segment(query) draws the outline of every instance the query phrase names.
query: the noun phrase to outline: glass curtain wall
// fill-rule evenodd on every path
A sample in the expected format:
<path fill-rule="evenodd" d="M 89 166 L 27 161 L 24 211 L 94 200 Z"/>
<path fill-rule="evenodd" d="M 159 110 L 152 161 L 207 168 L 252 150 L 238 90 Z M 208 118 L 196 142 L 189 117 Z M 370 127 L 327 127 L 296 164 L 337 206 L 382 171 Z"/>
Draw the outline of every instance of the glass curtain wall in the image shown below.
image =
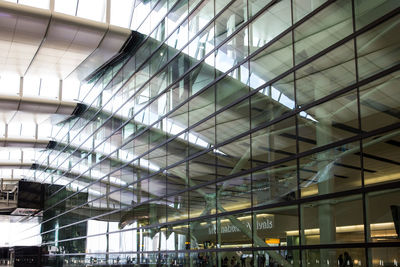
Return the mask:
<path fill-rule="evenodd" d="M 400 2 L 393 0 L 340 0 L 336 1 L 306 0 L 259 1 L 255 0 L 160 0 L 156 1 L 134 1 L 131 27 L 144 36 L 136 51 L 115 63 L 80 88 L 80 98 L 85 105 L 83 111 L 60 124 L 56 142 L 43 153 L 35 175 L 37 180 L 49 184 L 41 228 L 44 264 L 50 266 L 118 265 L 151 266 L 398 266 L 400 259 L 400 161 L 399 20 Z"/>

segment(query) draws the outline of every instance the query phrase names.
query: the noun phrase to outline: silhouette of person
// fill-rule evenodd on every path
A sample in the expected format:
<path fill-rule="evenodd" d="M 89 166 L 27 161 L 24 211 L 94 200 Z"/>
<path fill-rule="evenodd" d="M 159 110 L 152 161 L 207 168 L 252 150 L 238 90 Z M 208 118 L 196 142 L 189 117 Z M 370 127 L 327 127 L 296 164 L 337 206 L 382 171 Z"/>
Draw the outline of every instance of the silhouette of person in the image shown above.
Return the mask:
<path fill-rule="evenodd" d="M 344 266 L 348 266 L 353 267 L 353 261 L 351 257 L 347 251 L 345 252 L 344 253 Z"/>
<path fill-rule="evenodd" d="M 341 253 L 338 258 L 338 265 L 339 267 L 343 267 L 344 265 L 344 261 L 343 256 Z"/>

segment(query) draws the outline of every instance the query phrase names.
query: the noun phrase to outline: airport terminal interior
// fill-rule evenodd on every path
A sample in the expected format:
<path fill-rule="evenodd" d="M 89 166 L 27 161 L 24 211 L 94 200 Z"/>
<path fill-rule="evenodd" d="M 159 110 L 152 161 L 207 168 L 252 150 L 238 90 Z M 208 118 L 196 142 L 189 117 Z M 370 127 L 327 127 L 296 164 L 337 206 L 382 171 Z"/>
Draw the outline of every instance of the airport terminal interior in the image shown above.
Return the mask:
<path fill-rule="evenodd" d="M 0 266 L 154 266 L 223 267 L 400 266 L 400 0 L 0 0 Z"/>

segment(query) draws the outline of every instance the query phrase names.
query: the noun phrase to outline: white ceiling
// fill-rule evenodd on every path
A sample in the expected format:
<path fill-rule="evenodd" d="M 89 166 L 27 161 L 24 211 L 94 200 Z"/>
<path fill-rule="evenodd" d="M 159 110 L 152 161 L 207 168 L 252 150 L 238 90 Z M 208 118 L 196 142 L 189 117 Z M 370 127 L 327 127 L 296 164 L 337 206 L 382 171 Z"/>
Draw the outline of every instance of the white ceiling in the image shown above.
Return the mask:
<path fill-rule="evenodd" d="M 107 24 L 51 11 L 8 2 L 0 1 L 0 73 L 8 72 L 16 73 L 20 76 L 33 75 L 42 77 L 47 76 L 64 79 L 71 73 L 100 46 L 104 55 L 91 58 L 90 65 L 92 70 L 100 66 L 113 55 L 117 53 L 130 34 L 130 30 Z M 102 45 L 103 39 L 107 40 L 107 45 Z M 112 34 L 113 42 L 108 41 Z"/>

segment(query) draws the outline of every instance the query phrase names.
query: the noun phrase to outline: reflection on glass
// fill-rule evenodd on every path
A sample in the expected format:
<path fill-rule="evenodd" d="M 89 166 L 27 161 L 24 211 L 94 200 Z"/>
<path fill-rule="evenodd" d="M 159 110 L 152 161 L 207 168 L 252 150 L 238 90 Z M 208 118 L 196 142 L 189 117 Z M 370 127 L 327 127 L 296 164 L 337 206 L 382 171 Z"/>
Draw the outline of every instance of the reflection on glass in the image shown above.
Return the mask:
<path fill-rule="evenodd" d="M 249 106 L 249 99 L 245 99 L 245 100 L 239 103 L 220 113 L 216 117 L 216 126 L 217 134 L 216 132 L 217 143 L 223 142 L 249 130 L 250 126 L 249 119 L 249 115 L 250 111 Z M 225 94 L 226 98 L 223 95 L 223 91 L 221 87 L 220 93 L 216 95 L 221 95 L 221 100 L 217 103 L 221 103 L 225 101 L 230 101 L 230 96 Z M 239 94 L 242 94 L 243 90 L 247 91 L 246 87 L 239 91 Z"/>
<path fill-rule="evenodd" d="M 297 166 L 296 161 L 289 161 L 273 167 L 266 168 L 260 171 L 253 172 L 252 176 L 253 200 L 253 205 L 258 206 L 265 205 L 273 203 L 292 200 L 296 199 L 297 191 Z"/>
<path fill-rule="evenodd" d="M 287 34 L 263 50 L 255 56 L 251 58 L 250 63 L 250 85 L 252 89 L 257 89 L 264 84 L 290 68 L 293 66 L 292 39 L 291 34 Z M 278 87 L 277 90 L 287 93 L 285 92 L 285 88 Z M 293 99 L 293 91 L 287 96 Z M 283 79 L 288 81 L 288 78 Z M 292 77 L 290 74 L 288 77 Z M 290 88 L 286 88 L 289 89 L 294 89 Z"/>
<path fill-rule="evenodd" d="M 190 191 L 189 192 L 190 203 L 189 212 L 189 217 L 192 218 L 200 217 L 201 216 L 215 214 L 216 212 L 216 205 L 215 192 L 216 194 L 215 184 L 211 184 L 213 185 L 205 186 L 201 188 Z"/>
<path fill-rule="evenodd" d="M 260 47 L 269 42 L 273 39 L 279 34 L 286 29 L 291 25 L 291 9 L 289 1 L 281 1 L 276 3 L 275 3 L 262 14 L 249 24 L 249 30 L 250 31 L 249 38 L 250 52 L 253 52 Z M 261 2 L 265 5 L 266 1 Z M 255 13 L 251 12 L 251 16 Z M 254 5 L 257 6 L 258 3 Z"/>
<path fill-rule="evenodd" d="M 399 2 L 395 0 L 391 0 L 387 1 L 383 0 L 355 0 L 355 5 L 356 27 L 357 30 L 367 25 L 382 16 L 399 7 Z"/>
<path fill-rule="evenodd" d="M 358 60 L 359 78 L 363 79 L 398 64 L 398 59 L 400 56 L 400 45 L 396 37 L 400 28 L 400 24 L 398 23 L 399 15 L 393 18 L 364 33 L 357 37 L 357 46 Z M 377 10 L 372 10 L 375 15 Z"/>
<path fill-rule="evenodd" d="M 252 235 L 251 218 L 250 213 L 243 213 L 239 216 L 235 215 L 219 217 L 217 221 L 217 225 L 211 230 L 218 234 L 218 242 L 220 248 L 238 248 L 251 247 L 252 239 Z"/>
<path fill-rule="evenodd" d="M 352 18 L 351 16 L 352 12 L 351 1 L 345 0 L 340 0 L 330 5 L 295 29 L 295 60 L 296 64 L 300 63 L 322 50 L 326 48 L 352 33 Z"/>
<path fill-rule="evenodd" d="M 190 249 L 208 249 L 217 247 L 217 228 L 215 219 L 207 219 L 201 220 L 191 221 L 189 225 L 190 233 Z"/>
<path fill-rule="evenodd" d="M 189 31 L 189 35 L 188 38 L 190 39 L 194 37 L 202 28 L 206 26 L 209 21 L 213 18 L 214 14 L 214 1 L 210 0 L 206 0 L 202 2 L 202 3 L 199 7 L 194 10 L 192 14 L 189 18 L 188 27 Z M 195 7 L 197 3 L 194 2 L 196 1 L 188 1 L 191 8 Z"/>
<path fill-rule="evenodd" d="M 302 204 L 300 205 L 302 227 L 301 232 L 302 244 L 312 245 L 317 244 L 351 243 L 358 242 L 363 242 L 364 236 L 363 211 L 361 197 L 360 195 L 352 195 L 347 197 L 322 200 L 314 202 Z M 293 234 L 297 235 L 297 231 L 293 232 Z"/>
<path fill-rule="evenodd" d="M 399 78 L 400 72 L 394 72 L 364 86 L 360 87 L 360 104 L 361 122 L 363 130 L 369 131 L 396 123 L 400 122 L 398 114 L 396 116 L 396 110 L 400 109 L 400 95 L 398 90 L 400 83 Z"/>
<path fill-rule="evenodd" d="M 55 265 L 61 261 L 66 265 L 219 266 L 300 266 L 301 251 L 304 266 L 336 265 L 342 259 L 356 266 L 366 266 L 365 249 L 342 249 L 341 244 L 352 247 L 364 244 L 366 236 L 373 246 L 391 245 L 397 234 L 391 206 L 398 206 L 398 190 L 376 192 L 376 187 L 367 187 L 368 192 L 361 196 L 363 178 L 366 186 L 399 180 L 399 141 L 398 120 L 397 73 L 389 74 L 353 90 L 339 94 L 340 90 L 356 83 L 358 74 L 361 80 L 394 66 L 397 48 L 394 20 L 387 21 L 357 37 L 357 56 L 355 60 L 354 40 L 342 41 L 353 32 L 352 3 L 356 4 L 357 24 L 375 9 L 382 16 L 381 2 L 341 0 L 336 1 L 312 0 L 299 1 L 223 0 L 187 1 L 166 0 L 132 1 L 111 0 L 111 23 L 137 30 L 150 36 L 133 55 L 124 54 L 120 62 L 89 83 L 80 85 L 77 81 L 51 81 L 41 77 L 25 77 L 25 95 L 57 97 L 61 85 L 63 100 L 79 99 L 93 106 L 82 114 L 70 117 L 57 125 L 40 127 L 37 137 L 48 138 L 49 132 L 59 143 L 42 154 L 36 171 L 0 169 L 1 177 L 33 177 L 49 183 L 42 232 L 43 242 L 59 258 L 47 257 L 46 265 Z M 106 1 L 79 0 L 78 15 L 104 21 Z M 35 157 L 36 150 L 0 150 L 0 160 L 30 163 L 29 158 Z M 9 136 L 32 136 L 33 124 L 7 123 Z M 373 251 L 370 264 L 395 264 L 396 252 L 389 256 Z M 0 76 L 0 83 L 14 94 L 19 92 L 19 77 Z M 56 0 L 56 10 L 75 15 L 77 1 L 62 4 Z M 282 32 L 318 8 L 318 13 L 291 31 Z M 293 71 L 293 65 L 304 62 L 320 52 L 320 57 Z M 0 135 L 6 136 L 6 119 L 0 123 Z M 222 45 L 200 63 L 216 45 Z M 369 136 L 371 130 L 379 130 L 379 135 Z M 322 51 L 333 45 L 334 49 L 326 53 Z M 85 14 L 85 7 L 90 4 L 90 12 Z M 84 253 L 64 256 L 60 253 Z M 356 59 L 361 73 L 356 73 Z M 308 250 L 315 245 L 323 249 Z M 392 132 L 383 132 L 388 125 Z M 260 52 L 244 63 L 256 51 Z"/>
<path fill-rule="evenodd" d="M 218 260 L 216 252 L 199 252 L 197 253 L 190 253 L 190 262 L 187 263 L 187 266 L 217 266 L 217 260 Z"/>
<path fill-rule="evenodd" d="M 369 193 L 366 196 L 366 200 L 367 220 L 369 231 L 369 240 L 373 242 L 400 242 L 400 223 L 399 219 L 400 209 L 400 193 L 398 189 L 389 190 Z"/>
<path fill-rule="evenodd" d="M 400 180 L 400 155 L 398 147 L 400 140 L 400 130 L 395 130 L 379 136 L 376 136 L 363 140 L 363 149 L 364 173 L 365 184 L 368 186 L 383 183 L 398 181 Z"/>
<path fill-rule="evenodd" d="M 283 249 L 277 250 L 270 249 L 264 250 L 254 251 L 253 258 L 249 260 L 250 264 L 249 266 L 289 266 L 300 267 L 300 254 L 298 250 L 289 250 Z M 273 240 L 269 240 L 268 242 L 273 243 Z"/>
<path fill-rule="evenodd" d="M 281 207 L 262 210 L 255 212 L 253 216 L 254 240 L 254 246 L 260 247 L 269 246 L 294 246 L 299 245 L 298 227 L 298 206 L 288 206 L 286 207 Z"/>
<path fill-rule="evenodd" d="M 303 250 L 302 254 L 302 258 L 303 266 L 311 267 L 328 266 L 367 266 L 366 261 L 364 248 L 338 248 L 336 249 L 313 249 Z"/>
<path fill-rule="evenodd" d="M 217 184 L 217 190 L 216 194 L 217 208 L 218 212 L 222 212 L 243 209 L 251 207 L 251 179 L 249 175 L 243 175 L 243 176 L 231 179 L 221 182 Z"/>
<path fill-rule="evenodd" d="M 294 0 L 293 3 L 293 13 L 294 21 L 295 23 L 311 12 L 317 8 L 327 0 Z"/>
<path fill-rule="evenodd" d="M 340 140 L 353 136 L 359 132 L 357 97 L 357 92 L 353 90 L 345 94 L 299 113 L 298 117 L 299 147 L 300 152 L 309 150 L 309 149 L 322 146 Z"/>
<path fill-rule="evenodd" d="M 305 197 L 313 195 L 318 195 L 353 189 L 361 186 L 360 148 L 359 142 L 351 143 L 311 155 L 300 159 L 300 167 L 299 171 L 300 177 L 301 196 Z M 363 171 L 369 171 L 371 170 L 365 169 Z"/>
<path fill-rule="evenodd" d="M 375 267 L 386 266 L 395 267 L 399 265 L 400 259 L 400 251 L 399 247 L 388 247 L 384 248 L 370 248 L 368 254 L 369 252 L 369 266 Z"/>
<path fill-rule="evenodd" d="M 328 53 L 324 56 L 310 63 L 296 71 L 296 80 L 297 104 L 301 106 L 319 99 L 341 89 L 353 84 L 356 81 L 353 42 L 352 40 Z"/>
<path fill-rule="evenodd" d="M 240 172 L 251 168 L 251 149 L 249 136 L 246 136 L 226 145 L 220 147 L 214 152 L 217 156 L 217 173 L 218 177 L 222 177 Z M 249 178 L 242 178 L 247 180 Z"/>
<path fill-rule="evenodd" d="M 252 157 L 253 167 L 269 163 L 294 155 L 296 151 L 296 142 L 295 138 L 286 138 L 287 136 L 294 137 L 296 132 L 295 122 L 295 118 L 292 117 L 287 119 L 260 130 L 252 133 L 251 138 Z M 266 117 L 264 111 L 260 116 Z M 278 113 L 281 110 L 277 109 Z M 272 113 L 271 116 L 275 116 Z M 266 119 L 261 117 L 260 119 Z"/>
<path fill-rule="evenodd" d="M 240 1 L 235 1 L 216 19 L 215 23 L 216 33 L 215 32 L 216 38 L 216 46 L 222 41 L 228 37 L 238 28 L 247 21 L 247 8 L 246 1 L 242 0 L 238 0 Z M 223 5 L 222 1 L 215 1 L 220 4 Z M 229 1 L 224 1 L 227 2 Z"/>

